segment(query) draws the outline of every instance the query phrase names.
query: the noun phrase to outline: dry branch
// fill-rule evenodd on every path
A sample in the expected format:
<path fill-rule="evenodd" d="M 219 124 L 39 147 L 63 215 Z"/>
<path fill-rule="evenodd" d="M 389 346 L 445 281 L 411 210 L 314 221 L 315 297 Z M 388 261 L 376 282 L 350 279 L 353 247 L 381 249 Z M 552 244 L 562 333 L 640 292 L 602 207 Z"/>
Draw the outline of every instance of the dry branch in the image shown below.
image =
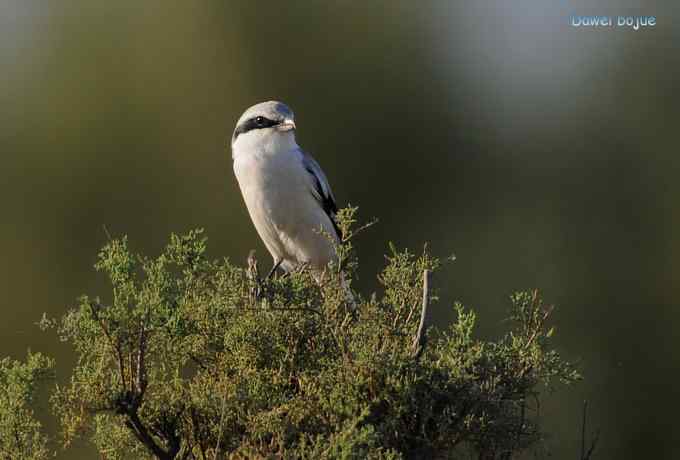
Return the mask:
<path fill-rule="evenodd" d="M 421 314 L 419 326 L 412 346 L 415 358 L 418 358 L 422 352 L 426 341 L 426 332 L 430 325 L 429 309 L 430 293 L 431 271 L 426 269 L 423 272 L 423 292 Z"/>

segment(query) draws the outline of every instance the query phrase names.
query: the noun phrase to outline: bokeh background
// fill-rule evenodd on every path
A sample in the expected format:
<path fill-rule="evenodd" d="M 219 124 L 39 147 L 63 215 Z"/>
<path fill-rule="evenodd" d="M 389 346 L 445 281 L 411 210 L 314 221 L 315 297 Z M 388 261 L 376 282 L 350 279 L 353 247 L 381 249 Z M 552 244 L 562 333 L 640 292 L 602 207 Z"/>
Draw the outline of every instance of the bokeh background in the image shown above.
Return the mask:
<path fill-rule="evenodd" d="M 205 227 L 211 256 L 243 261 L 251 247 L 268 261 L 247 214 L 232 172 L 228 143 L 236 118 L 252 103 L 275 98 L 287 102 L 296 112 L 299 142 L 321 162 L 341 204 L 359 204 L 362 218 L 378 217 L 381 221 L 357 241 L 362 267 L 357 287 L 366 295 L 376 288 L 375 278 L 389 240 L 418 251 L 426 241 L 436 254 L 458 256 L 436 280 L 443 290 L 440 322 L 451 320 L 449 306 L 455 298 L 478 310 L 481 337 L 491 338 L 504 331 L 508 293 L 536 286 L 556 306 L 557 346 L 566 357 L 579 362 L 586 380 L 543 399 L 540 416 L 549 434 L 544 446 L 556 460 L 579 457 L 582 400 L 589 400 L 588 431 L 602 430 L 596 459 L 678 458 L 675 422 L 680 409 L 679 298 L 680 226 L 680 13 L 677 2 L 546 2 L 541 0 L 458 2 L 212 2 L 106 1 L 39 2 L 1 0 L 0 5 L 0 255 L 0 354 L 22 359 L 27 348 L 52 354 L 60 365 L 59 380 L 64 382 L 75 357 L 68 347 L 33 325 L 44 313 L 60 317 L 81 293 L 106 294 L 106 281 L 92 270 L 98 248 L 106 241 L 103 225 L 114 235 L 128 234 L 135 250 L 155 255 L 171 233 Z M 655 15 L 659 25 L 648 30 L 575 28 L 568 25 L 571 14 Z M 59 458 L 95 458 L 94 452 L 84 445 Z M 46 426 L 54 433 L 56 424 L 45 416 Z"/>

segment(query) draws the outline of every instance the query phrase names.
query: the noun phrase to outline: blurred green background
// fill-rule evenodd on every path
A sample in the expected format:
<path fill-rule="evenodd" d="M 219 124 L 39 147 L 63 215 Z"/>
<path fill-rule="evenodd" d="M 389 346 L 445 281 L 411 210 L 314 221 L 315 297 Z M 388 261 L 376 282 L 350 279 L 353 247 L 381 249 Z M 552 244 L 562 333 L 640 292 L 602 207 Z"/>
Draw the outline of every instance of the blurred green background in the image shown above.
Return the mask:
<path fill-rule="evenodd" d="M 457 260 L 436 280 L 444 289 L 440 320 L 450 318 L 448 306 L 454 298 L 479 311 L 481 336 L 492 337 L 504 331 L 509 292 L 538 286 L 549 302 L 557 304 L 557 346 L 568 358 L 579 361 L 586 381 L 543 400 L 540 417 L 551 435 L 544 444 L 556 459 L 579 456 L 581 401 L 590 401 L 589 428 L 602 430 L 597 459 L 677 458 L 680 453 L 673 424 L 680 407 L 678 310 L 680 162 L 680 8 L 672 2 L 582 2 L 506 1 L 457 2 L 169 2 L 101 1 L 41 2 L 0 0 L 0 207 L 1 355 L 23 358 L 27 348 L 52 354 L 61 366 L 58 377 L 64 382 L 74 358 L 69 348 L 33 325 L 44 312 L 60 317 L 81 293 L 106 294 L 107 284 L 91 267 L 105 239 L 104 224 L 113 235 L 129 234 L 134 250 L 155 255 L 171 233 L 205 226 L 211 256 L 243 261 L 251 247 L 268 263 L 268 257 L 251 224 L 232 172 L 228 143 L 235 121 L 247 106 L 266 99 L 282 99 L 296 111 L 299 144 L 315 155 L 327 173 L 340 204 L 355 203 L 366 220 L 376 215 L 381 221 L 357 241 L 362 264 L 358 289 L 370 294 L 388 241 L 417 250 L 427 241 L 438 255 L 456 254 Z M 649 30 L 575 28 L 568 25 L 570 14 L 655 15 L 659 25 Z M 87 446 L 59 458 L 95 458 Z"/>

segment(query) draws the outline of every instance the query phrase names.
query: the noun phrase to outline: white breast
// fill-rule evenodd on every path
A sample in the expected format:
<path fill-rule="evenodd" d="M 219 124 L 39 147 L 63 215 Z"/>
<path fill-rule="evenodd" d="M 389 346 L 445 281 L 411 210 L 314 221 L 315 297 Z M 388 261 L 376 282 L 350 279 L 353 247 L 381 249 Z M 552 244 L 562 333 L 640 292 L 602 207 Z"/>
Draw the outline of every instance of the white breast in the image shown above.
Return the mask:
<path fill-rule="evenodd" d="M 334 234 L 332 223 L 311 191 L 311 177 L 302 165 L 300 151 L 296 148 L 288 148 L 273 152 L 251 150 L 251 152 L 234 152 L 234 171 L 250 215 L 258 233 L 274 259 L 282 259 L 284 268 L 289 270 L 302 263 L 308 263 L 318 269 L 322 269 L 334 256 L 333 245 L 326 236 L 318 232 L 322 228 L 330 234 Z"/>

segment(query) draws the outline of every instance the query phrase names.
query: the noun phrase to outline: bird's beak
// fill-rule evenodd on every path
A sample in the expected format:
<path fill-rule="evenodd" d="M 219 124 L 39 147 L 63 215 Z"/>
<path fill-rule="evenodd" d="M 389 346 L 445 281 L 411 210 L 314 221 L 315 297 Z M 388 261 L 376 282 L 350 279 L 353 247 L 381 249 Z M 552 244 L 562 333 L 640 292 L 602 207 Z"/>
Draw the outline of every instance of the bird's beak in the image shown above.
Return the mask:
<path fill-rule="evenodd" d="M 296 126 L 293 120 L 291 119 L 285 119 L 282 123 L 277 126 L 278 130 L 281 131 L 287 131 L 292 130 L 296 128 Z"/>

